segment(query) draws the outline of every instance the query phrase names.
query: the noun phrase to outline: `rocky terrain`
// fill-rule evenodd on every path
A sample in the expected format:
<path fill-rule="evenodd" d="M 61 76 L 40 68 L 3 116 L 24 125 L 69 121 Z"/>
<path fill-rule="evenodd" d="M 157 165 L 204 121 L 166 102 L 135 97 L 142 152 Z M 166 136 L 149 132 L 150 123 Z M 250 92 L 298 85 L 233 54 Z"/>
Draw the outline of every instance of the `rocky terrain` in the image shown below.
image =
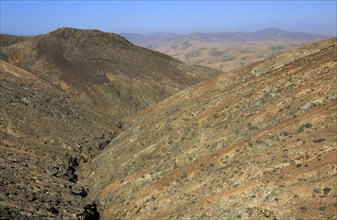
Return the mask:
<path fill-rule="evenodd" d="M 95 107 L 95 112 L 106 115 L 110 117 L 119 118 L 149 106 L 168 97 L 186 87 L 210 78 L 220 72 L 218 71 L 196 66 L 188 66 L 166 55 L 133 45 L 121 36 L 96 30 L 83 30 L 71 28 L 61 28 L 47 34 L 33 37 L 21 37 L 6 35 L 1 35 L 1 41 L 5 42 L 0 51 L 0 58 L 7 62 L 17 66 L 32 73 L 70 95 L 75 97 L 90 107 Z"/>
<path fill-rule="evenodd" d="M 336 38 L 316 43 L 222 74 L 206 67 L 188 66 L 166 55 L 135 46 L 118 35 L 98 31 L 62 28 L 45 35 L 31 37 L 1 36 L 0 61 L 0 162 L 0 219 L 241 219 L 336 219 L 337 199 L 336 171 L 337 161 L 336 135 L 337 79 Z"/>
<path fill-rule="evenodd" d="M 268 58 L 297 47 L 309 42 L 326 39 L 324 36 L 285 31 L 274 28 L 270 28 L 250 33 L 231 32 L 213 33 L 203 33 L 197 32 L 185 35 L 178 35 L 170 33 L 157 33 L 146 35 L 123 33 L 125 34 L 121 34 L 134 43 L 169 55 L 191 65 L 201 65 L 220 70 L 225 72 L 237 68 Z"/>
<path fill-rule="evenodd" d="M 112 118 L 101 117 L 92 110 L 83 108 L 74 98 L 55 88 L 33 74 L 5 62 L 1 60 L 0 67 L 0 86 L 1 96 L 0 127 L 1 169 L 0 216 L 6 219 L 22 219 L 56 217 L 69 218 L 73 219 L 84 211 L 85 204 L 82 198 L 87 194 L 86 189 L 76 187 L 77 176 L 75 172 L 78 166 L 89 160 L 110 142 L 118 131 Z"/>
<path fill-rule="evenodd" d="M 121 122 L 122 117 L 160 101 L 188 86 L 192 85 L 219 73 L 220 72 L 203 67 L 188 66 L 166 55 L 135 46 L 118 35 L 92 30 L 83 30 L 62 28 L 45 35 L 29 37 L 21 37 L 9 35 L 1 35 L 0 62 L 0 146 L 1 150 L 0 159 L 1 163 L 0 180 L 0 219 L 39 219 L 44 218 L 75 219 L 79 218 L 88 219 L 98 216 L 96 205 L 92 203 L 86 203 L 85 199 L 89 189 L 77 186 L 78 175 L 76 171 L 78 167 L 87 162 L 104 149 L 121 130 L 123 126 Z"/>
<path fill-rule="evenodd" d="M 315 43 L 216 77 L 209 81 L 191 87 L 156 105 L 125 118 L 123 131 L 97 156 L 91 161 L 80 167 L 80 186 L 89 188 L 87 202 L 95 202 L 103 219 L 308 219 L 337 219 L 337 186 L 336 176 L 337 160 L 336 136 L 337 120 L 337 83 L 336 72 L 337 68 L 336 39 Z"/>

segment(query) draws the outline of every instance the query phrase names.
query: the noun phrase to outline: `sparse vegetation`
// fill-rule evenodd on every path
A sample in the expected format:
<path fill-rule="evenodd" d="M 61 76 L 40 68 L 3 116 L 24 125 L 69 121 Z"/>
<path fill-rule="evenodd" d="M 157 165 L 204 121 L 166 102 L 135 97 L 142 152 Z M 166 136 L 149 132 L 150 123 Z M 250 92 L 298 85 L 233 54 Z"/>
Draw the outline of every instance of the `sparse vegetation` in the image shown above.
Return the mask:
<path fill-rule="evenodd" d="M 318 139 L 313 140 L 314 143 L 321 143 L 327 140 L 323 138 L 320 138 Z"/>
<path fill-rule="evenodd" d="M 334 76 L 337 65 L 335 61 L 336 40 L 321 42 L 217 76 L 209 81 L 192 86 L 161 102 L 153 96 L 137 96 L 143 92 L 164 94 L 168 90 L 178 92 L 182 87 L 170 87 L 165 81 L 185 84 L 187 78 L 182 79 L 176 75 L 193 69 L 164 55 L 137 48 L 119 37 L 113 37 L 115 44 L 111 45 L 109 35 L 93 30 L 96 41 L 102 51 L 106 48 L 124 52 L 117 56 L 101 57 L 87 62 L 96 64 L 84 74 L 98 74 L 94 84 L 81 84 L 65 75 L 46 81 L 42 72 L 31 73 L 2 61 L 0 66 L 1 76 L 7 81 L 0 81 L 1 107 L 0 116 L 1 158 L 1 175 L 0 211 L 9 219 L 31 218 L 128 219 L 202 218 L 209 219 L 270 219 L 307 218 L 313 216 L 329 217 L 331 213 L 331 204 L 335 205 L 333 168 L 335 160 L 334 134 L 335 101 L 334 97 L 337 83 Z M 41 52 L 48 52 L 45 46 L 66 38 L 64 46 L 77 39 L 71 38 L 72 31 L 57 32 L 50 34 L 54 39 L 41 43 Z M 62 48 L 57 51 L 62 54 L 55 64 L 64 60 L 74 65 L 77 57 L 63 55 Z M 54 50 L 29 70 L 40 67 L 54 58 Z M 124 71 L 136 71 L 136 67 L 123 67 L 125 59 L 131 59 L 141 69 L 128 75 Z M 321 104 L 311 105 L 309 109 L 298 108 L 303 104 L 325 99 Z M 110 95 L 116 98 L 109 107 L 100 105 L 110 99 Z M 78 45 L 96 42 L 79 36 L 81 40 Z M 69 86 L 60 87 L 52 82 L 60 80 Z M 119 117 L 115 117 L 117 107 L 122 109 Z M 209 68 L 198 68 L 200 75 Z M 243 51 L 249 53 L 252 48 L 246 46 Z M 75 56 L 83 53 L 76 47 Z M 126 82 L 130 85 L 129 89 L 122 86 Z M 28 59 L 35 59 L 38 52 Z M 151 69 L 151 65 L 158 65 L 156 69 Z M 157 73 L 163 67 L 164 72 Z M 148 76 L 146 70 L 152 70 Z M 145 58 L 150 53 L 151 59 Z M 81 75 L 76 71 L 74 76 Z"/>
<path fill-rule="evenodd" d="M 307 207 L 303 206 L 301 208 L 302 213 L 304 213 L 309 209 Z"/>
<path fill-rule="evenodd" d="M 329 193 L 332 189 L 328 187 L 326 187 L 323 189 L 323 193 L 326 195 L 330 194 Z"/>

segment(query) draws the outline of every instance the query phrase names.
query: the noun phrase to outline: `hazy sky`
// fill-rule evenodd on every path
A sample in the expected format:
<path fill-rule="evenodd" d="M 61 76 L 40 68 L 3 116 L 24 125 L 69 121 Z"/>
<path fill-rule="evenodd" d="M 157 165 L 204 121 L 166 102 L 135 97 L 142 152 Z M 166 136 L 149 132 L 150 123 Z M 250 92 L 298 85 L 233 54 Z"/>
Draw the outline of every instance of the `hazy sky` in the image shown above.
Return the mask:
<path fill-rule="evenodd" d="M 269 27 L 274 27 L 286 30 L 336 36 L 336 0 L 326 1 L 290 1 L 283 0 L 271 1 L 224 1 L 191 1 L 108 1 L 58 1 L 44 0 L 30 1 L 1 0 L 1 10 L 0 33 L 26 35 L 46 33 L 60 27 L 71 27 L 89 29 L 99 29 L 103 31 L 119 33 L 124 32 L 141 33 L 145 34 L 160 31 L 165 32 L 188 33 L 197 31 L 202 32 L 216 32 L 233 31 L 250 32 Z"/>

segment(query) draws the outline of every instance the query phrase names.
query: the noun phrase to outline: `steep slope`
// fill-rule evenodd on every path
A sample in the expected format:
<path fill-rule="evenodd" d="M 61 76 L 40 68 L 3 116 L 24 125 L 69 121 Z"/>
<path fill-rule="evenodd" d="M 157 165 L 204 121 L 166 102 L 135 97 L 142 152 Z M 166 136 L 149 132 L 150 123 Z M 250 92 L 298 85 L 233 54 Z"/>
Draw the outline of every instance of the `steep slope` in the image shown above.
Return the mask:
<path fill-rule="evenodd" d="M 105 219 L 236 219 L 332 219 L 336 218 L 336 205 L 337 187 L 336 183 L 337 151 L 336 145 L 337 77 L 336 38 L 326 41 L 318 42 L 219 76 L 207 82 L 191 87 L 160 103 L 130 116 L 124 119 L 124 131 L 105 148 L 103 152 L 81 168 L 79 185 L 91 188 L 86 202 L 96 201 L 101 215 Z"/>
<path fill-rule="evenodd" d="M 1 105 L 0 114 L 0 158 L 1 164 L 0 181 L 0 219 L 16 219 L 49 218 L 56 217 L 66 219 L 72 219 L 84 212 L 86 190 L 76 186 L 77 176 L 76 171 L 77 167 L 91 158 L 111 141 L 117 131 L 114 127 L 112 119 L 101 117 L 90 109 L 86 109 L 72 97 L 67 94 L 56 89 L 47 82 L 40 79 L 33 74 L 0 60 L 0 101 Z"/>
<path fill-rule="evenodd" d="M 84 30 L 68 28 L 60 28 L 48 34 L 32 37 L 18 43 L 1 47 L 1 57 L 6 61 L 28 71 L 49 82 L 70 95 L 75 96 L 91 107 L 95 107 L 97 112 L 118 118 L 149 106 L 168 97 L 184 88 L 209 78 L 219 72 L 212 70 L 205 71 L 197 67 L 190 67 L 166 55 L 136 46 L 120 36 L 95 30 Z"/>
<path fill-rule="evenodd" d="M 0 159 L 1 163 L 0 180 L 0 219 L 91 219 L 99 217 L 95 203 L 86 203 L 87 188 L 77 186 L 77 168 L 92 159 L 97 153 L 105 148 L 120 131 L 123 126 L 120 121 L 122 117 L 159 101 L 190 85 L 197 83 L 219 72 L 203 67 L 190 67 L 166 55 L 135 46 L 120 36 L 99 31 L 62 28 L 45 35 L 33 37 L 21 37 L 1 35 L 0 62 Z"/>
<path fill-rule="evenodd" d="M 211 33 L 203 33 L 197 32 L 185 35 L 168 38 L 156 37 L 151 35 L 143 36 L 140 38 L 130 34 L 123 35 L 133 43 L 167 54 L 191 65 L 201 65 L 220 70 L 225 72 L 237 68 L 244 66 L 281 53 L 309 42 L 326 39 L 327 37 L 302 33 L 284 31 L 274 28 L 270 28 L 250 33 L 233 32 Z M 151 41 L 147 41 L 146 38 L 151 39 Z"/>

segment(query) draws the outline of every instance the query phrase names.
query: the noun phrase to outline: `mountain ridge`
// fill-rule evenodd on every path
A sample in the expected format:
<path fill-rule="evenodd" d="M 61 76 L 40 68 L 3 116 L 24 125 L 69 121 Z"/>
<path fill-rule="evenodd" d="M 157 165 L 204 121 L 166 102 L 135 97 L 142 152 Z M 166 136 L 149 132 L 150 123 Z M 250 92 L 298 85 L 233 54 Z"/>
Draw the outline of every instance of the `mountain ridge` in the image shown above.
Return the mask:
<path fill-rule="evenodd" d="M 251 32 L 196 32 L 185 34 L 163 33 L 163 38 L 157 40 L 159 41 L 174 40 L 178 41 L 179 40 L 188 38 L 193 37 L 198 37 L 204 40 L 220 42 L 230 41 L 234 42 L 239 41 L 255 41 L 276 40 L 281 40 L 285 41 L 290 40 L 299 40 L 303 41 L 325 39 L 330 37 L 317 34 L 309 34 L 301 32 L 296 32 L 286 31 L 276 28 L 267 28 Z M 125 33 L 120 33 L 127 38 L 129 37 L 131 41 L 142 46 L 149 47 L 146 43 L 147 41 L 146 36 L 152 39 L 155 38 L 156 40 L 156 33 L 144 35 L 145 34 Z M 136 37 L 132 37 L 133 34 Z M 141 39 L 137 39 L 138 36 Z"/>
<path fill-rule="evenodd" d="M 122 115 L 126 112 L 132 112 L 148 106 L 173 94 L 183 88 L 208 78 L 217 72 L 209 69 L 207 74 L 206 69 L 195 66 L 186 66 L 181 62 L 167 55 L 136 46 L 121 36 L 111 33 L 107 33 L 96 30 L 85 30 L 70 28 L 61 28 L 46 34 L 28 38 L 28 40 L 1 48 L 1 56 L 4 60 L 36 74 L 63 90 L 93 103 L 97 107 L 103 106 L 116 101 L 123 105 L 123 111 L 111 105 L 107 108 L 102 108 L 102 112 L 109 111 L 113 114 Z M 132 102 L 127 104 L 122 99 L 128 99 Z M 92 96 L 102 97 L 102 100 L 98 100 Z M 133 96 L 130 95 L 132 90 L 140 92 L 132 92 Z M 152 93 L 155 89 L 158 93 Z M 111 96 L 105 96 L 107 92 Z"/>
<path fill-rule="evenodd" d="M 208 33 L 195 32 L 190 34 L 182 35 L 173 38 L 171 37 L 164 39 L 149 37 L 148 42 L 145 35 L 142 40 L 138 40 L 131 37 L 130 40 L 139 45 L 158 51 L 165 53 L 191 65 L 201 65 L 220 70 L 224 72 L 250 64 L 269 57 L 275 56 L 290 49 L 295 48 L 310 42 L 326 39 L 327 37 L 319 35 L 314 35 L 297 32 L 291 32 L 273 28 L 269 28 L 253 32 L 246 33 L 242 32 L 230 32 Z M 123 36 L 128 38 L 128 34 Z"/>

